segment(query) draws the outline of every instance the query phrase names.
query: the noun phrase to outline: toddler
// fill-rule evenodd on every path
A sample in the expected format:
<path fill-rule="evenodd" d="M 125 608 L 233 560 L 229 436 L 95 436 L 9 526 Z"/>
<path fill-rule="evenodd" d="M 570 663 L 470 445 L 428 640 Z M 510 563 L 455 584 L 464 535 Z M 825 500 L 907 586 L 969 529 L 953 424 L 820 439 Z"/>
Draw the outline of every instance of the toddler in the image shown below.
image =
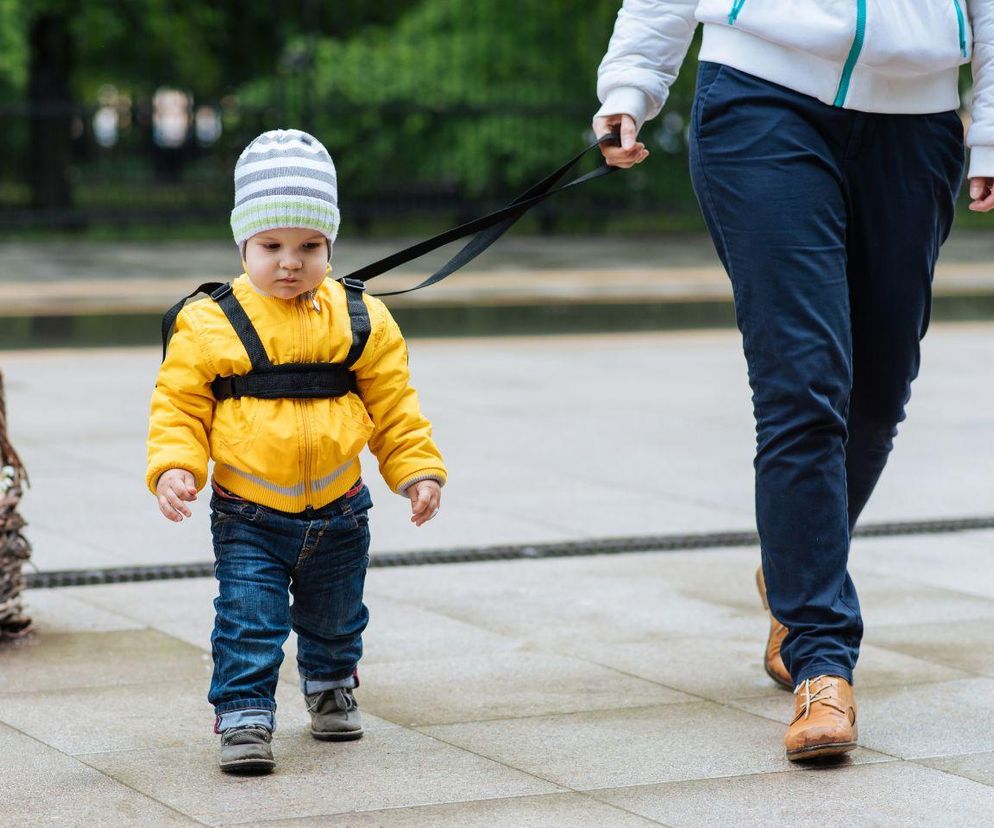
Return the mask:
<path fill-rule="evenodd" d="M 369 544 L 367 510 L 373 505 L 360 475 L 359 451 L 368 443 L 390 488 L 410 498 L 413 522 L 419 526 L 436 515 L 447 471 L 409 380 L 406 344 L 396 323 L 381 302 L 364 294 L 361 282 L 329 279 L 331 253 L 340 222 L 335 167 L 322 143 L 299 130 L 273 130 L 258 136 L 244 151 L 235 166 L 235 204 L 230 218 L 235 241 L 242 252 L 244 274 L 180 311 L 161 367 L 151 403 L 147 481 L 165 518 L 178 522 L 191 515 L 188 505 L 208 482 L 208 460 L 213 460 L 211 514 L 216 576 L 219 583 L 212 647 L 214 668 L 209 697 L 221 737 L 220 768 L 226 772 L 270 772 L 274 766 L 270 737 L 275 726 L 275 692 L 284 642 L 292 628 L 298 635 L 298 672 L 315 739 L 350 740 L 363 735 L 354 692 L 368 613 L 362 599 Z"/>

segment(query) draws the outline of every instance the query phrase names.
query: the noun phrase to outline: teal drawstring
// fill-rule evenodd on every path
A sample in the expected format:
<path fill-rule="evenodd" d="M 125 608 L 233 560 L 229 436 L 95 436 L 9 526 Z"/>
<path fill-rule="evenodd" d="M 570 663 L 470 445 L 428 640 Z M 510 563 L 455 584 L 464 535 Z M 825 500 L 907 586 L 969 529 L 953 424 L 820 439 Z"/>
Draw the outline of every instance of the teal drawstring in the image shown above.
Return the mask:
<path fill-rule="evenodd" d="M 953 2 L 957 17 L 959 34 L 959 42 L 961 54 L 963 58 L 968 58 L 968 52 L 966 44 L 965 25 L 964 15 L 959 0 L 953 0 Z"/>
<path fill-rule="evenodd" d="M 728 18 L 729 25 L 734 25 L 741 9 L 746 1 L 744 0 L 734 0 L 733 5 Z"/>
<path fill-rule="evenodd" d="M 834 104 L 839 107 L 843 106 L 847 97 L 852 75 L 857 61 L 863 46 L 866 26 L 866 0 L 857 0 L 857 13 L 856 28 L 853 42 L 843 70 Z"/>

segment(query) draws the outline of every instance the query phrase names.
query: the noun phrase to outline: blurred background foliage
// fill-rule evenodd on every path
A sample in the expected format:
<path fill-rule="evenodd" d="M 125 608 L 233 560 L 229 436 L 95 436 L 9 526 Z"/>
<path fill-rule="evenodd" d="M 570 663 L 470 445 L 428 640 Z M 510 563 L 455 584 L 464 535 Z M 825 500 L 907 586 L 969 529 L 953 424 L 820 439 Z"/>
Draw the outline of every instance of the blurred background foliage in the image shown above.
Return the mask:
<path fill-rule="evenodd" d="M 498 205 L 576 152 L 590 138 L 589 121 L 596 108 L 596 69 L 608 42 L 620 0 L 333 0 L 260 0 L 250 3 L 225 0 L 0 0 L 0 234 L 59 230 L 100 234 L 225 235 L 233 164 L 242 147 L 262 130 L 293 125 L 316 133 L 336 159 L 346 232 L 417 233 Z M 696 68 L 693 47 L 663 114 L 642 129 L 653 157 L 638 168 L 570 194 L 538 210 L 530 225 L 543 231 L 626 232 L 701 229 L 686 170 L 686 133 Z"/>

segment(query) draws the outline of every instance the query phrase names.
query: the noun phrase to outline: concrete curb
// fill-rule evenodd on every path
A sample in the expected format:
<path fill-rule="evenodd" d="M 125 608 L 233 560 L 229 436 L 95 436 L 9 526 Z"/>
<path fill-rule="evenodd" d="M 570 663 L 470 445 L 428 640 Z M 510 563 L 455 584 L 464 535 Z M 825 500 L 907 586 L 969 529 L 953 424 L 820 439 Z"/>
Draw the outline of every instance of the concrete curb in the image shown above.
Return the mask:
<path fill-rule="evenodd" d="M 530 302 L 486 303 L 411 303 L 390 308 L 406 336 L 413 338 L 596 333 L 600 332 L 676 330 L 731 327 L 735 325 L 734 308 L 730 297 L 692 296 L 664 298 L 632 297 L 542 299 Z M 21 349 L 67 347 L 104 347 L 157 344 L 160 340 L 161 313 L 148 311 L 90 312 L 83 310 L 76 313 L 14 315 L 3 316 L 0 326 L 0 349 Z M 994 289 L 937 292 L 933 298 L 932 317 L 933 321 L 981 321 L 994 319 Z"/>

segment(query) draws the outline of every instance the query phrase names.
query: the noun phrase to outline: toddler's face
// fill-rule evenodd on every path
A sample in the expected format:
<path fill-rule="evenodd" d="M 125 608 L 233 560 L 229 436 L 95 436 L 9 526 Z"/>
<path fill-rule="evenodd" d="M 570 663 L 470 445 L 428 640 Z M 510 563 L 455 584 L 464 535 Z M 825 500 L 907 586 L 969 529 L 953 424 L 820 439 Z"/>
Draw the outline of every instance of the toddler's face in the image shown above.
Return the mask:
<path fill-rule="evenodd" d="M 323 235 L 308 229 L 292 228 L 281 228 L 262 232 L 250 238 L 246 244 L 245 257 L 246 272 L 255 286 L 264 293 L 284 299 L 291 299 L 319 286 L 326 276 L 329 253 L 327 241 Z"/>

